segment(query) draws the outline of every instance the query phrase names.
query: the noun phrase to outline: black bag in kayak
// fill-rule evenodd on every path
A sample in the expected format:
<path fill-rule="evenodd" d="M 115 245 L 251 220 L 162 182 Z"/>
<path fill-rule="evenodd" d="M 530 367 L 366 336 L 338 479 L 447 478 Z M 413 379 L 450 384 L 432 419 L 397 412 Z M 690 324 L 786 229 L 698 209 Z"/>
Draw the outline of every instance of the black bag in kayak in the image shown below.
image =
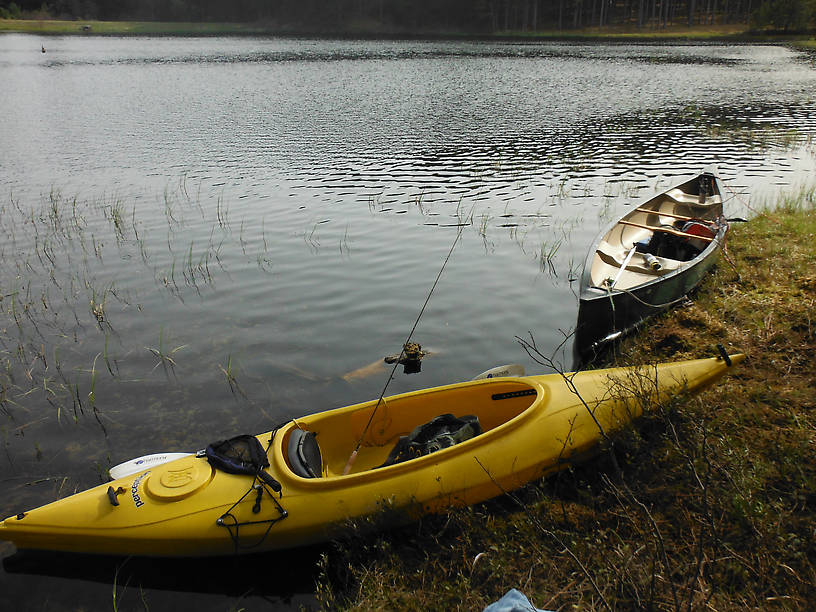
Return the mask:
<path fill-rule="evenodd" d="M 265 451 L 256 437 L 251 435 L 240 435 L 230 439 L 214 442 L 208 445 L 205 451 L 205 455 L 212 466 L 223 471 L 234 474 L 242 474 L 256 476 L 266 483 L 276 492 L 280 492 L 282 486 L 264 470 L 270 465 Z"/>
<path fill-rule="evenodd" d="M 468 415 L 458 418 L 451 414 L 443 414 L 417 427 L 407 436 L 402 435 L 384 463 L 377 467 L 384 467 L 429 454 L 465 441 L 482 433 L 481 427 L 477 415 Z"/>

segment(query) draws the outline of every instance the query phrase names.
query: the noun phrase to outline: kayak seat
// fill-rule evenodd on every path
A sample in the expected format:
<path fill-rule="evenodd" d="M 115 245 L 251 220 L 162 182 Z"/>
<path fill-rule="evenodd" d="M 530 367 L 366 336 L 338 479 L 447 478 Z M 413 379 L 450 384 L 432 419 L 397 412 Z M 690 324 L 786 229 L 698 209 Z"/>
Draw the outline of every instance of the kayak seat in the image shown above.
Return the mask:
<path fill-rule="evenodd" d="M 314 432 L 302 430 L 295 427 L 290 435 L 288 447 L 288 458 L 289 464 L 293 472 L 304 478 L 317 478 L 322 476 L 323 468 L 322 455 Z"/>

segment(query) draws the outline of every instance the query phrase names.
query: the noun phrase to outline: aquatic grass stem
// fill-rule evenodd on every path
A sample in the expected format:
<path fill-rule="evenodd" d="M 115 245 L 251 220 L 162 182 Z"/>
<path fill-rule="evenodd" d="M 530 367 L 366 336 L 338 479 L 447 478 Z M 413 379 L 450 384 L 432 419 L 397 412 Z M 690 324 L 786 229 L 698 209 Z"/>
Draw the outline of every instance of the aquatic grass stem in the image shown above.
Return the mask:
<path fill-rule="evenodd" d="M 227 365 L 226 368 L 219 364 L 219 367 L 225 376 L 233 396 L 236 392 L 246 399 L 247 399 L 247 395 L 239 385 L 233 371 L 231 355 L 228 355 Z"/>
<path fill-rule="evenodd" d="M 173 358 L 173 355 L 177 352 L 185 348 L 188 345 L 180 345 L 165 353 L 163 337 L 163 326 L 160 330 L 159 347 L 160 348 L 144 347 L 160 360 L 155 365 L 152 369 L 151 372 L 155 370 L 160 365 L 162 366 L 167 377 L 169 378 L 168 367 L 175 374 L 174 370 L 176 363 Z"/>
<path fill-rule="evenodd" d="M 96 372 L 96 362 L 101 353 L 97 353 L 97 354 L 94 358 L 91 371 L 91 375 L 90 390 L 88 394 L 89 403 L 95 411 L 95 394 Z"/>

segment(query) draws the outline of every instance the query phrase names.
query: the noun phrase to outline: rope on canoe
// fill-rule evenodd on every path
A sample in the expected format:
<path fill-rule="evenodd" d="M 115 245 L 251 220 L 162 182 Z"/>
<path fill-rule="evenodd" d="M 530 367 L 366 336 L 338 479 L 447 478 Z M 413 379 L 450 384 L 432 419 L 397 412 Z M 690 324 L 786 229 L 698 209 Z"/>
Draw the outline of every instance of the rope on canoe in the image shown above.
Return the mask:
<path fill-rule="evenodd" d="M 759 211 L 754 208 L 746 201 L 741 198 L 738 193 L 727 184 L 724 180 L 720 179 L 721 182 L 730 193 L 732 194 L 730 199 L 736 199 L 746 208 L 758 216 L 764 216 L 770 220 L 774 223 L 779 224 L 780 222 L 772 217 L 768 215 L 766 211 Z M 724 203 L 728 200 L 724 200 L 723 204 Z"/>
<path fill-rule="evenodd" d="M 688 299 L 688 295 L 686 294 L 668 302 L 660 304 L 653 304 L 645 301 L 629 290 L 615 287 L 613 291 L 624 293 L 628 295 L 641 304 L 648 307 L 658 309 L 667 308 Z M 734 263 L 727 252 L 727 238 L 730 228 L 730 223 L 721 215 L 714 223 L 721 228 L 724 226 L 725 230 L 721 244 L 723 253 L 725 258 L 734 269 L 739 277 L 739 273 Z M 607 285 L 607 295 L 609 299 L 614 321 L 615 309 L 614 301 L 612 297 L 613 289 Z"/>
<path fill-rule="evenodd" d="M 681 302 L 688 299 L 687 293 L 675 299 L 665 303 L 659 304 L 653 304 L 645 301 L 632 292 L 626 289 L 617 289 L 617 290 L 628 295 L 634 299 L 638 302 L 648 307 L 659 309 L 666 308 Z"/>

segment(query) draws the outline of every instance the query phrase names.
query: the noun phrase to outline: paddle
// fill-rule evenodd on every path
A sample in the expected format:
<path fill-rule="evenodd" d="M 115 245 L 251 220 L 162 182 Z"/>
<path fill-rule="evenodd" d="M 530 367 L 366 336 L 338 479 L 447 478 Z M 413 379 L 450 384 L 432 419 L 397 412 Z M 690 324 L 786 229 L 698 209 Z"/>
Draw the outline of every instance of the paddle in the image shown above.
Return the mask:
<path fill-rule="evenodd" d="M 174 452 L 166 452 L 146 455 L 126 461 L 110 468 L 109 473 L 110 477 L 114 480 L 134 474 L 140 471 L 190 455 L 194 453 Z"/>
<path fill-rule="evenodd" d="M 471 379 L 473 381 L 493 378 L 515 376 L 525 376 L 525 371 L 523 366 L 519 364 L 508 364 L 495 367 L 485 371 Z"/>
<path fill-rule="evenodd" d="M 636 251 L 637 247 L 635 244 L 628 253 L 626 257 L 621 265 L 617 274 L 613 281 L 609 285 L 608 289 L 612 289 L 619 280 L 626 269 L 634 254 Z"/>

